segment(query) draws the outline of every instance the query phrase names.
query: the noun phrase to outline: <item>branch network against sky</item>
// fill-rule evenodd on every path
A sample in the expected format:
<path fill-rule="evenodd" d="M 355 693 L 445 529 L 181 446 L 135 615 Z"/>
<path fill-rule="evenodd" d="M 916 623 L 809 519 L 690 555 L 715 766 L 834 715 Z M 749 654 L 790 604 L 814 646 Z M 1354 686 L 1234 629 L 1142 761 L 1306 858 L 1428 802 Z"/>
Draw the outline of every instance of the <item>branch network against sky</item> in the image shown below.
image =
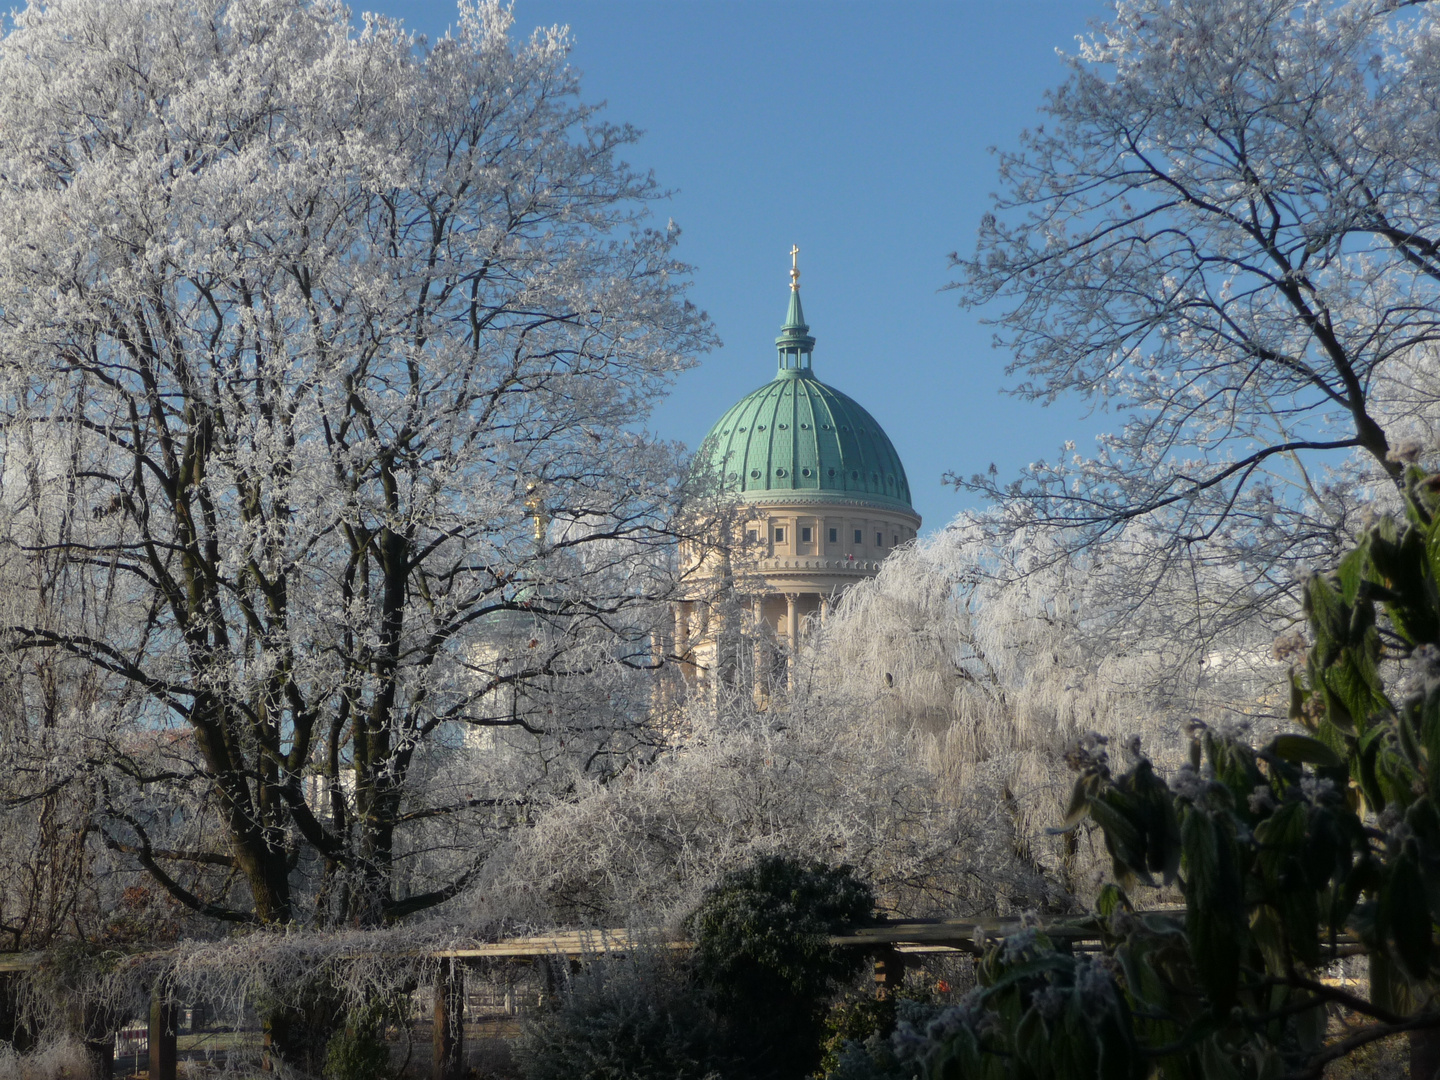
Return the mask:
<path fill-rule="evenodd" d="M 1031 460 L 1051 457 L 1066 438 L 1084 444 L 1113 421 L 1061 405 L 1048 408 L 999 394 L 1008 357 L 993 349 L 979 313 L 958 309 L 946 255 L 970 252 L 997 180 L 992 147 L 1013 148 L 1022 129 L 1036 125 L 1044 92 L 1066 76 L 1060 57 L 1106 8 L 1090 0 L 1015 0 L 1004 5 L 944 2 L 894 4 L 515 0 L 515 34 L 554 24 L 570 26 L 585 99 L 607 102 L 606 119 L 635 125 L 646 133 L 628 156 L 675 195 L 656 207 L 659 225 L 670 215 L 684 231 L 678 254 L 696 267 L 693 302 L 710 312 L 724 345 L 681 379 L 652 421 L 659 434 L 695 446 L 726 406 L 774 375 L 774 338 L 785 312 L 791 246 L 798 244 L 817 376 L 863 403 L 892 438 L 908 473 L 914 504 L 930 532 L 975 500 L 940 483 L 946 470 L 968 475 L 996 463 L 1002 475 L 1015 475 Z M 378 0 L 377 9 L 434 39 L 456 20 L 452 0 Z"/>

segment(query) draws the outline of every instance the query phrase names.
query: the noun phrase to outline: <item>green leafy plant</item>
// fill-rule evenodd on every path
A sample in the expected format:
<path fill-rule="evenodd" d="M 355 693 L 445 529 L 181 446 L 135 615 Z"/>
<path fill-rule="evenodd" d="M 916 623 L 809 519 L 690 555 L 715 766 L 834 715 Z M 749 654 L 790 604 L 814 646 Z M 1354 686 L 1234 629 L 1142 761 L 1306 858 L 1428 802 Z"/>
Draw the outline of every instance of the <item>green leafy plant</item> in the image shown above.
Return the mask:
<path fill-rule="evenodd" d="M 828 1077 L 838 1069 L 842 1055 L 850 1045 L 865 1045 L 869 1041 L 887 1039 L 895 1029 L 897 1018 L 897 1002 L 894 996 L 851 995 L 833 1004 L 825 1019 L 825 1030 L 819 1074 Z"/>
<path fill-rule="evenodd" d="M 846 866 L 833 867 L 768 856 L 746 868 L 729 873 L 705 898 L 686 923 L 695 946 L 692 958 L 694 977 L 737 1032 L 744 1032 L 746 1045 L 738 1049 L 752 1075 L 788 1078 L 809 1075 L 820 1063 L 826 1009 L 837 988 L 861 970 L 867 958 L 853 950 L 836 950 L 828 937 L 870 920 L 874 911 L 874 892 Z"/>
<path fill-rule="evenodd" d="M 327 1080 L 390 1080 L 396 1074 L 391 1065 L 389 1048 L 384 1036 L 385 1023 L 394 1004 L 378 999 L 349 1013 L 343 1026 L 330 1037 L 327 1047 L 324 1075 Z"/>
<path fill-rule="evenodd" d="M 1032 1080 L 1090 1077 L 1244 1078 L 1319 1077 L 1328 1063 L 1397 1033 L 1411 1032 L 1412 1076 L 1434 1076 L 1439 1022 L 1435 926 L 1440 917 L 1440 505 L 1440 478 L 1410 470 L 1404 519 L 1384 518 L 1370 528 L 1333 574 L 1311 578 L 1304 594 L 1312 645 L 1292 685 L 1292 716 L 1302 727 L 1255 747 L 1242 737 L 1193 726 L 1190 763 L 1167 782 L 1137 750 L 1124 773 L 1113 773 L 1104 740 L 1093 739 L 1071 756 L 1079 775 L 1066 828 L 1090 821 L 1101 828 L 1117 880 L 1102 891 L 1096 918 L 1105 948 L 1098 956 L 1077 955 L 1036 927 L 990 945 L 980 966 L 977 990 L 921 1030 L 901 1028 L 895 1048 L 915 1076 Z M 1370 994 L 1364 998 L 1322 980 L 1326 964 L 1355 951 L 1369 958 Z M 1171 884 L 1184 896 L 1184 912 L 1139 912 L 1131 897 L 1139 889 Z M 1326 1008 L 1347 1008 L 1361 1026 L 1326 1042 Z"/>
<path fill-rule="evenodd" d="M 834 1004 L 826 1017 L 822 1059 L 818 1074 L 828 1080 L 910 1080 L 914 1070 L 900 1060 L 893 1048 L 892 1037 L 898 1024 L 905 1024 L 909 1029 L 924 1028 L 946 1008 L 926 990 L 907 986 L 888 996 L 851 995 Z"/>

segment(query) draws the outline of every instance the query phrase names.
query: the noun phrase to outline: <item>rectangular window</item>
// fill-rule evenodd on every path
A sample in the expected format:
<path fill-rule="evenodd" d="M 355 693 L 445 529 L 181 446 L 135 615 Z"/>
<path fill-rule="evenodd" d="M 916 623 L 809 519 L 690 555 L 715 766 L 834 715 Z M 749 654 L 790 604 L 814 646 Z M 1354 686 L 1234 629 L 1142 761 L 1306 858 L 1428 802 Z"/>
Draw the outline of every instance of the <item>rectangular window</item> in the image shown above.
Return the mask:
<path fill-rule="evenodd" d="M 854 543 L 858 545 L 863 544 L 862 529 L 854 529 Z"/>
<path fill-rule="evenodd" d="M 892 546 L 898 546 L 899 540 L 898 534 L 892 537 Z"/>
<path fill-rule="evenodd" d="M 829 528 L 829 543 L 838 543 L 838 528 Z"/>
<path fill-rule="evenodd" d="M 806 543 L 810 543 L 812 540 L 812 527 L 801 527 L 801 542 Z"/>
<path fill-rule="evenodd" d="M 785 531 L 784 527 L 776 527 L 774 530 L 774 539 L 776 543 L 783 543 L 785 539 Z"/>
<path fill-rule="evenodd" d="M 758 543 L 758 530 L 747 530 L 747 541 L 752 544 Z"/>
<path fill-rule="evenodd" d="M 883 534 L 877 531 L 876 536 L 876 547 L 883 547 Z"/>

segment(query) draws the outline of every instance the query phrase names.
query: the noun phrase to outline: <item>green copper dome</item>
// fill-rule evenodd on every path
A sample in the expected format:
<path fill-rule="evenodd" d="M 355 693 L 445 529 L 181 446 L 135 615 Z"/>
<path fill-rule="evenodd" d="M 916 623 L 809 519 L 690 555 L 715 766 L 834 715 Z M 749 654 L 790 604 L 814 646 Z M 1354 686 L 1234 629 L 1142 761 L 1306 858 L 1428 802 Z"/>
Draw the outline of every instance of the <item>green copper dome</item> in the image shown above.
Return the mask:
<path fill-rule="evenodd" d="M 702 445 L 696 462 L 725 493 L 750 499 L 824 503 L 858 500 L 913 512 L 905 470 L 891 442 L 874 418 L 854 400 L 815 378 L 810 364 L 814 340 L 804 322 L 797 284 L 792 289 L 787 319 L 777 340 L 780 368 L 775 379 L 741 399 L 714 425 Z"/>

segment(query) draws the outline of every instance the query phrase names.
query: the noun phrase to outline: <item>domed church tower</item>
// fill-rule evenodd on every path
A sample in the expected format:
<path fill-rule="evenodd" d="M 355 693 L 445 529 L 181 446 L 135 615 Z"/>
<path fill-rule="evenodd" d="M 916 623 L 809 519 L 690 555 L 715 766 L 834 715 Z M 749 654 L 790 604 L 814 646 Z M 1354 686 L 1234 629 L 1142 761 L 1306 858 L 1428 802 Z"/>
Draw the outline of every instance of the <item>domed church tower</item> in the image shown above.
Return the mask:
<path fill-rule="evenodd" d="M 815 339 L 805 321 L 799 292 L 798 249 L 793 247 L 789 305 L 778 339 L 778 369 L 774 378 L 733 405 L 710 430 L 697 454 L 696 472 L 707 480 L 732 515 L 718 564 L 701 577 L 714 581 L 717 571 L 732 579 L 752 622 L 768 628 L 794 654 L 807 619 L 824 619 L 832 600 L 852 582 L 875 575 L 888 552 L 915 537 L 922 521 L 912 508 L 904 466 L 884 430 L 859 403 L 815 377 L 812 362 Z M 676 630 L 677 655 L 688 658 L 687 678 L 703 683 L 723 666 L 714 604 L 698 599 L 679 605 Z"/>

